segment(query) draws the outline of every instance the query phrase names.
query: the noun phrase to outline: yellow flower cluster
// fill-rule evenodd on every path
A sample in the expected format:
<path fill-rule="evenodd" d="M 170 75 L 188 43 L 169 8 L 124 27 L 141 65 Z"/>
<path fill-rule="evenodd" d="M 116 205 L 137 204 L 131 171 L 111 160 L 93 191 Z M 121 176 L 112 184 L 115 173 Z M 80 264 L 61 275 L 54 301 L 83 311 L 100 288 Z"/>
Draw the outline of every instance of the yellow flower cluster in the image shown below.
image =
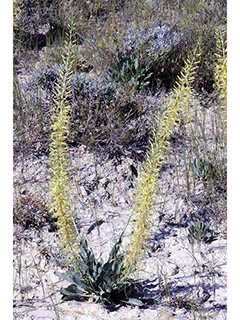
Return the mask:
<path fill-rule="evenodd" d="M 215 86 L 218 92 L 220 101 L 222 105 L 223 109 L 223 113 L 226 122 L 227 104 L 227 54 L 226 45 L 225 34 L 220 31 L 216 31 L 216 51 L 215 55 L 216 59 L 215 74 Z"/>
<path fill-rule="evenodd" d="M 187 111 L 191 90 L 191 85 L 194 79 L 196 69 L 198 65 L 200 55 L 195 53 L 192 58 L 186 60 L 185 66 L 177 80 L 176 84 L 169 101 L 166 110 L 161 118 L 157 117 L 156 116 L 153 134 L 147 154 L 146 160 L 143 169 L 137 182 L 137 187 L 135 201 L 135 205 L 133 209 L 133 215 L 136 221 L 134 225 L 134 230 L 131 239 L 131 243 L 127 253 L 125 266 L 127 275 L 131 273 L 137 266 L 144 254 L 146 247 L 146 243 L 149 237 L 151 228 L 151 217 L 154 204 L 154 197 L 156 194 L 158 187 L 158 177 L 163 161 L 164 155 L 170 144 L 170 138 L 182 118 Z"/>
<path fill-rule="evenodd" d="M 71 95 L 71 83 L 73 70 L 73 66 L 75 61 L 75 56 L 74 52 L 75 48 L 75 43 L 73 31 L 74 27 L 70 25 L 70 31 L 65 42 L 65 50 L 62 56 L 63 64 L 63 68 L 60 72 L 58 80 L 55 88 L 54 97 L 54 106 L 51 115 L 51 133 L 50 156 L 50 166 L 51 174 L 50 185 L 51 207 L 53 216 L 57 218 L 58 229 L 60 234 L 61 234 L 63 243 L 67 252 L 72 252 L 77 236 L 77 231 L 74 223 L 73 214 L 71 210 L 70 199 L 70 192 L 69 163 L 68 156 L 69 154 L 66 140 L 69 133 L 69 108 L 70 108 L 68 100 Z"/>

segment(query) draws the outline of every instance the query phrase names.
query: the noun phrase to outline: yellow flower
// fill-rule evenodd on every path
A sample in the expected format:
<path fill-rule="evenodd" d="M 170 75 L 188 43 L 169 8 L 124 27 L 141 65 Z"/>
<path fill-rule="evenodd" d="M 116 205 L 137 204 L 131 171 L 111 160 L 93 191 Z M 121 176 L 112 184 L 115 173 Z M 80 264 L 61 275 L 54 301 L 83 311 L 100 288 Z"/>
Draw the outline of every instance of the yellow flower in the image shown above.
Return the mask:
<path fill-rule="evenodd" d="M 66 140 L 69 130 L 68 126 L 69 122 L 69 107 L 67 100 L 71 94 L 71 83 L 73 68 L 75 62 L 74 58 L 75 42 L 73 35 L 74 26 L 70 26 L 70 31 L 65 43 L 65 50 L 62 56 L 64 69 L 60 71 L 60 75 L 55 88 L 54 97 L 54 104 L 51 116 L 51 131 L 50 158 L 50 167 L 51 173 L 50 184 L 51 210 L 54 217 L 57 217 L 58 230 L 62 237 L 62 241 L 65 246 L 66 252 L 69 252 L 73 254 L 73 252 L 77 237 L 77 231 L 74 222 L 73 214 L 71 210 L 70 201 L 70 186 L 68 153 L 68 148 Z"/>
<path fill-rule="evenodd" d="M 135 269 L 143 256 L 146 248 L 146 244 L 150 234 L 151 226 L 151 219 L 154 203 L 154 197 L 156 194 L 158 187 L 158 177 L 163 161 L 165 152 L 169 148 L 170 144 L 169 139 L 179 123 L 181 118 L 184 118 L 188 111 L 189 101 L 191 90 L 192 90 L 191 85 L 194 79 L 196 69 L 199 62 L 200 54 L 195 54 L 191 59 L 187 59 L 184 67 L 178 79 L 167 106 L 166 110 L 161 117 L 156 116 L 154 125 L 153 136 L 149 144 L 146 160 L 141 173 L 137 182 L 137 187 L 135 201 L 135 205 L 133 209 L 133 215 L 136 219 L 130 245 L 126 257 L 125 267 L 127 276 Z"/>

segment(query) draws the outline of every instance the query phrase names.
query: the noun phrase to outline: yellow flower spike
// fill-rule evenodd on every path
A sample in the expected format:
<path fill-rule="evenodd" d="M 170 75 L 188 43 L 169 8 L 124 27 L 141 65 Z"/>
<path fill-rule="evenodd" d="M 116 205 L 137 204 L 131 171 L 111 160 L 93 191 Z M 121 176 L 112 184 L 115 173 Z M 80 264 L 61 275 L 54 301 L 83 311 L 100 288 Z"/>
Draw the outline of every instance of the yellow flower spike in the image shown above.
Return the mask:
<path fill-rule="evenodd" d="M 224 33 L 220 31 L 216 31 L 216 51 L 215 56 L 216 60 L 215 73 L 215 86 L 218 92 L 219 96 L 220 103 L 222 104 L 223 109 L 223 113 L 226 123 L 227 103 L 227 53 L 225 35 Z"/>
<path fill-rule="evenodd" d="M 190 103 L 189 99 L 192 90 L 191 85 L 194 80 L 194 76 L 199 62 L 200 55 L 195 53 L 194 56 L 186 60 L 185 66 L 179 76 L 169 102 L 168 103 L 167 108 L 161 118 L 157 117 L 155 119 L 152 139 L 149 143 L 149 147 L 147 153 L 146 160 L 141 173 L 137 182 L 136 190 L 135 203 L 133 210 L 133 215 L 136 220 L 131 238 L 131 242 L 126 255 L 125 266 L 125 271 L 126 277 L 136 269 L 144 255 L 147 241 L 149 237 L 151 228 L 151 219 L 154 203 L 154 198 L 157 192 L 158 186 L 158 175 L 163 163 L 164 155 L 170 144 L 169 140 L 172 134 L 180 122 L 180 120 L 185 118 L 188 113 L 188 108 Z"/>
<path fill-rule="evenodd" d="M 73 72 L 72 72 L 75 61 L 73 51 L 76 49 L 74 37 L 74 25 L 69 26 L 70 31 L 65 42 L 65 50 L 62 56 L 63 66 L 64 70 L 60 71 L 59 76 L 54 93 L 54 104 L 51 116 L 51 131 L 50 158 L 50 168 L 51 172 L 50 185 L 51 209 L 53 216 L 58 218 L 57 224 L 58 226 L 58 230 L 62 238 L 62 241 L 65 247 L 66 253 L 70 253 L 73 257 L 75 244 L 77 237 L 77 232 L 74 221 L 73 215 L 70 204 L 70 181 L 68 169 L 69 169 L 68 150 L 66 139 L 69 132 L 68 123 L 69 125 L 69 112 L 70 106 L 66 102 L 71 94 L 71 81 Z"/>

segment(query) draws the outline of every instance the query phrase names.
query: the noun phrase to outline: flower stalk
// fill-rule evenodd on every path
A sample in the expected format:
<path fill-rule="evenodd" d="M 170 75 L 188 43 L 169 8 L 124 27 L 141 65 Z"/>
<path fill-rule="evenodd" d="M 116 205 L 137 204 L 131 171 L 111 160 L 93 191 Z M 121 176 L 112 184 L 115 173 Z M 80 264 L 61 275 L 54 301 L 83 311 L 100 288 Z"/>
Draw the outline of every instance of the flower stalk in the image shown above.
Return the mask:
<path fill-rule="evenodd" d="M 163 117 L 156 116 L 152 136 L 147 153 L 146 160 L 139 178 L 137 182 L 136 190 L 135 203 L 133 210 L 133 216 L 136 221 L 134 225 L 134 228 L 126 258 L 126 274 L 128 275 L 135 270 L 137 266 L 144 255 L 147 241 L 149 237 L 151 229 L 151 220 L 154 203 L 154 198 L 158 189 L 158 180 L 159 172 L 162 166 L 165 152 L 169 149 L 171 136 L 181 121 L 187 113 L 190 102 L 190 96 L 192 89 L 191 85 L 193 84 L 195 74 L 199 61 L 200 54 L 194 54 L 194 56 L 186 60 L 185 66 L 177 80 L 176 84 L 169 101 L 166 109 L 162 116 Z"/>
<path fill-rule="evenodd" d="M 223 114 L 225 123 L 226 125 L 227 117 L 227 51 L 226 46 L 225 34 L 220 31 L 216 31 L 216 51 L 215 56 L 216 60 L 215 73 L 214 75 L 215 79 L 215 87 L 217 91 L 219 96 L 219 100 L 222 106 Z"/>
<path fill-rule="evenodd" d="M 75 59 L 75 51 L 74 26 L 71 25 L 65 41 L 65 49 L 62 55 L 63 67 L 60 71 L 59 77 L 55 87 L 53 102 L 54 102 L 53 108 L 51 114 L 51 132 L 50 155 L 50 169 L 51 173 L 50 184 L 51 208 L 53 216 L 57 218 L 57 224 L 59 233 L 62 237 L 62 241 L 67 252 L 72 252 L 77 238 L 77 231 L 75 225 L 70 203 L 70 193 L 69 158 L 67 139 L 69 132 L 69 113 L 70 107 L 69 100 L 71 96 L 71 85 L 73 70 Z"/>

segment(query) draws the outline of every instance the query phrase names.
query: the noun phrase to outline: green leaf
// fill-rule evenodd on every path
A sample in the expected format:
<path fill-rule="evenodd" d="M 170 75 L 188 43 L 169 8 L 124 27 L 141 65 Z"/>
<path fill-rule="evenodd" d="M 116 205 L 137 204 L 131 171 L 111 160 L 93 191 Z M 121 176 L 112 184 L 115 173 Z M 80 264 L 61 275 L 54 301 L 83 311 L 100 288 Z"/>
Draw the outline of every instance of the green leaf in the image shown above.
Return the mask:
<path fill-rule="evenodd" d="M 66 288 L 61 288 L 61 292 L 63 295 L 70 296 L 80 296 L 82 295 L 82 291 L 80 290 L 79 289 L 75 284 L 72 284 L 70 285 Z"/>
<path fill-rule="evenodd" d="M 56 275 L 60 278 L 69 282 L 74 283 L 73 279 L 72 278 L 71 274 L 67 273 L 63 273 L 55 272 Z"/>
<path fill-rule="evenodd" d="M 74 283 L 81 286 L 83 283 L 83 279 L 80 273 L 74 273 L 72 276 L 72 281 L 73 279 Z"/>
<path fill-rule="evenodd" d="M 137 71 L 139 67 L 139 62 L 137 57 L 134 62 L 134 66 L 136 71 Z"/>

